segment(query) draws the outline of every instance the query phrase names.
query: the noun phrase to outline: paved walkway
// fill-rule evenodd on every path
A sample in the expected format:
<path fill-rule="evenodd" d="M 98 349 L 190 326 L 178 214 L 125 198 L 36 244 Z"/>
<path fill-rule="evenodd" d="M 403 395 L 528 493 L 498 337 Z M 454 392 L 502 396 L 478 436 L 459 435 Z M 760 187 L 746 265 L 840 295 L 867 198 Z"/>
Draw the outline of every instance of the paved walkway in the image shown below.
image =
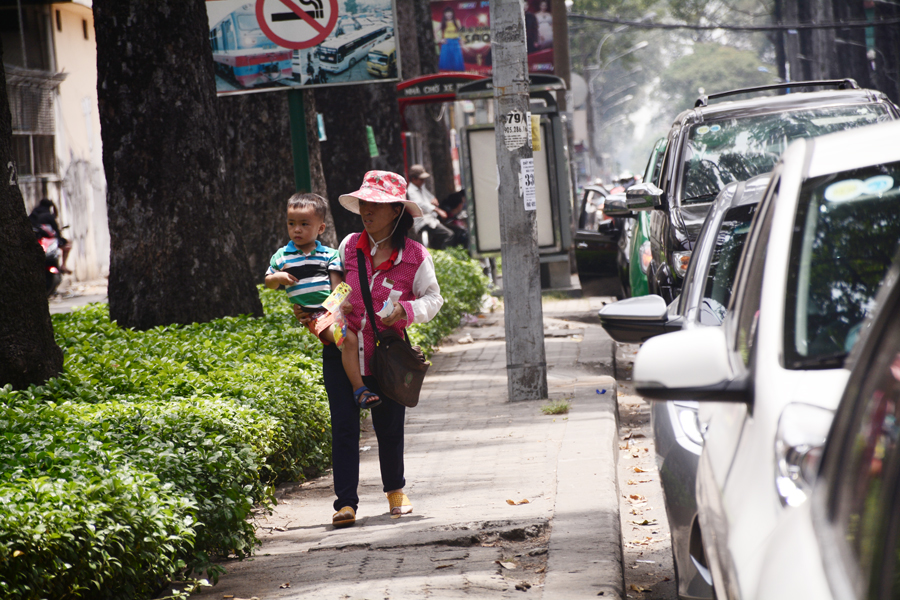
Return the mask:
<path fill-rule="evenodd" d="M 253 559 L 226 563 L 227 574 L 201 597 L 217 598 L 304 599 L 501 598 L 527 596 L 549 599 L 623 598 L 616 470 L 617 440 L 614 380 L 611 376 L 613 345 L 595 319 L 602 299 L 591 298 L 544 302 L 544 326 L 551 400 L 569 400 L 569 414 L 546 415 L 540 410 L 548 401 L 507 402 L 503 313 L 492 314 L 456 332 L 435 355 L 418 407 L 407 412 L 406 445 L 407 492 L 414 506 L 414 513 L 391 520 L 379 477 L 376 443 L 369 422 L 362 437 L 360 505 L 356 527 L 336 530 L 330 526 L 333 500 L 330 477 L 279 488 L 280 503 L 273 514 L 258 519 L 262 545 Z"/>

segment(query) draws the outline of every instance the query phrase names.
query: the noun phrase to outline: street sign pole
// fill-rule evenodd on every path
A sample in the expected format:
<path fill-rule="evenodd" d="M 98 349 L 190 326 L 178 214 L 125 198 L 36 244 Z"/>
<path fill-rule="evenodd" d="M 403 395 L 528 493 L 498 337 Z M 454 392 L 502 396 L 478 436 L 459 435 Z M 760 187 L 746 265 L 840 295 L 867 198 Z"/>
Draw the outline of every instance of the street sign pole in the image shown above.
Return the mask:
<path fill-rule="evenodd" d="M 507 367 L 509 401 L 547 399 L 548 391 L 541 299 L 540 272 L 537 235 L 533 153 L 532 146 L 524 11 L 523 0 L 491 0 L 490 12 L 497 163 L 499 182 L 499 203 Z"/>

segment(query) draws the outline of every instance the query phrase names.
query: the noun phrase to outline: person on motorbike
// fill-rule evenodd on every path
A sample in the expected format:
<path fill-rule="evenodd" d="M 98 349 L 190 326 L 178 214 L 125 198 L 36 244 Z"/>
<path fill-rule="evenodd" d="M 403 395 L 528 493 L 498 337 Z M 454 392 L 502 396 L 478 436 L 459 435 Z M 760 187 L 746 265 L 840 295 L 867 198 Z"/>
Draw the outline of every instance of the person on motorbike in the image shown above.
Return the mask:
<path fill-rule="evenodd" d="M 60 227 L 57 222 L 58 211 L 55 205 L 51 200 L 44 198 L 38 204 L 29 215 L 29 218 L 38 238 L 45 237 L 49 237 L 49 232 L 42 226 L 46 225 L 51 228 L 57 239 L 57 243 L 62 253 L 62 260 L 59 269 L 61 273 L 70 274 L 71 272 L 66 266 L 67 257 L 72 247 L 70 241 L 61 235 Z"/>

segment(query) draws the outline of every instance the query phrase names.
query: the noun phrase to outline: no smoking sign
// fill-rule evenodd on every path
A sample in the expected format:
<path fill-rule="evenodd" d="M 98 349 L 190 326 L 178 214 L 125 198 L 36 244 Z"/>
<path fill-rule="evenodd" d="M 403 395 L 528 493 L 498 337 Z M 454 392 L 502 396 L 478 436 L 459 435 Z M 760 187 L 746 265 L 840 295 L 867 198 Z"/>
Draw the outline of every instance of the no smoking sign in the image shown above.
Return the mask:
<path fill-rule="evenodd" d="M 257 20 L 262 31 L 268 38 L 280 46 L 297 50 L 313 47 L 325 40 L 335 27 L 338 16 L 338 0 L 257 0 L 256 7 Z"/>

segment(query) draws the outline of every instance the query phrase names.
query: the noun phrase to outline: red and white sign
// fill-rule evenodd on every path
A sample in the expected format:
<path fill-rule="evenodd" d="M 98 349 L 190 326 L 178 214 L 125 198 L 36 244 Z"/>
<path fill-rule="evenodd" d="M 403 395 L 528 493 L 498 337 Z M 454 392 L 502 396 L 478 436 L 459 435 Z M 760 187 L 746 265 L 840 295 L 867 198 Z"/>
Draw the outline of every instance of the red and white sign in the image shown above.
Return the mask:
<path fill-rule="evenodd" d="M 256 0 L 256 14 L 259 25 L 265 36 L 280 46 L 296 50 L 314 47 L 324 41 L 335 27 L 338 17 L 338 0 Z"/>

